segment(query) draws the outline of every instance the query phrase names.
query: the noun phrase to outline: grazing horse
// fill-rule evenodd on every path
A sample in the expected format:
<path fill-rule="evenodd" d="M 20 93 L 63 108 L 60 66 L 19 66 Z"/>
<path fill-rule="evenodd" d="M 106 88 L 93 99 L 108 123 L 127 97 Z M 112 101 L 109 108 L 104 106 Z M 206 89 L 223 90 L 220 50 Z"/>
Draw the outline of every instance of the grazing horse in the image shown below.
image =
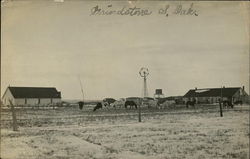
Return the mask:
<path fill-rule="evenodd" d="M 102 103 L 98 102 L 100 103 L 96 103 L 98 104 L 94 107 L 93 111 L 97 111 L 95 110 L 103 108 L 102 107 Z"/>
<path fill-rule="evenodd" d="M 189 105 L 195 107 L 196 102 L 195 98 L 193 101 L 187 101 L 186 104 L 186 108 L 190 107 L 189 106 Z"/>
<path fill-rule="evenodd" d="M 130 106 L 131 109 L 133 106 L 137 109 L 137 104 L 133 101 L 126 101 L 125 104 L 125 108 L 127 108 L 127 106 Z"/>

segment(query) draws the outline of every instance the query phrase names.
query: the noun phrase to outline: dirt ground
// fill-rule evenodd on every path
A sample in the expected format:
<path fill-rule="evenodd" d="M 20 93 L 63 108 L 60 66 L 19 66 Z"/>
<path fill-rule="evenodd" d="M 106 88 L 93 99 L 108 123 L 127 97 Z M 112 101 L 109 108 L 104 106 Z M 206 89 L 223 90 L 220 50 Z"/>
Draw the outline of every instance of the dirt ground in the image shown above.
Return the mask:
<path fill-rule="evenodd" d="M 1 118 L 2 127 L 1 132 L 1 159 L 26 159 L 30 158 L 35 159 L 87 159 L 91 158 L 100 159 L 112 158 L 117 159 L 149 159 L 173 159 L 194 158 L 201 159 L 205 158 L 209 159 L 214 158 L 226 158 L 249 159 L 249 106 L 245 105 L 237 108 L 225 110 L 221 118 L 217 108 L 206 109 L 205 107 L 186 109 L 142 110 L 142 122 L 138 123 L 137 110 L 111 109 L 100 110 L 96 113 L 88 110 L 82 111 L 75 109 L 62 108 L 54 110 L 17 110 L 18 125 L 19 125 L 17 133 L 11 130 L 11 115 L 9 110 L 2 111 Z"/>

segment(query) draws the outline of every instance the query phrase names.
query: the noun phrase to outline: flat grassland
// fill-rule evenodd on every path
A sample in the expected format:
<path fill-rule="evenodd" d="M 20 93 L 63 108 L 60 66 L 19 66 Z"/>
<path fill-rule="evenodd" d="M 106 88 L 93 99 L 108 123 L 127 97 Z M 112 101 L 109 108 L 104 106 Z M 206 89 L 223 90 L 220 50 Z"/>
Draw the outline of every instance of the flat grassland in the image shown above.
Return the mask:
<path fill-rule="evenodd" d="M 12 131 L 11 124 L 11 113 L 8 109 L 1 112 L 1 159 L 8 159 L 89 159 L 93 158 L 104 159 L 110 158 L 119 159 L 149 159 L 183 159 L 187 158 L 194 159 L 230 158 L 245 159 L 249 159 L 249 106 L 245 105 L 230 109 L 225 109 L 222 117 L 220 117 L 218 106 L 208 109 L 204 106 L 195 109 L 193 108 L 188 109 L 184 108 L 155 110 L 156 109 L 142 109 L 142 123 L 138 122 L 137 110 L 133 109 L 129 110 L 121 109 L 105 109 L 92 112 L 90 108 L 80 111 L 76 108 L 40 109 L 16 110 L 19 128 L 17 132 Z"/>

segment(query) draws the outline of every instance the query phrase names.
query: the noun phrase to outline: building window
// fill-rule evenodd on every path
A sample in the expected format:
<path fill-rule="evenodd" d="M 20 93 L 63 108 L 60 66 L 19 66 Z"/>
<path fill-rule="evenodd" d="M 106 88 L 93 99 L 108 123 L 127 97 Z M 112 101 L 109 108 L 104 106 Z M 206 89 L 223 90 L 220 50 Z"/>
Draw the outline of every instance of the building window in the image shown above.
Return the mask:
<path fill-rule="evenodd" d="M 27 98 L 25 98 L 25 104 L 27 104 Z"/>
<path fill-rule="evenodd" d="M 40 98 L 38 98 L 38 104 L 40 104 Z"/>
<path fill-rule="evenodd" d="M 50 102 L 52 104 L 53 99 L 51 97 Z"/>

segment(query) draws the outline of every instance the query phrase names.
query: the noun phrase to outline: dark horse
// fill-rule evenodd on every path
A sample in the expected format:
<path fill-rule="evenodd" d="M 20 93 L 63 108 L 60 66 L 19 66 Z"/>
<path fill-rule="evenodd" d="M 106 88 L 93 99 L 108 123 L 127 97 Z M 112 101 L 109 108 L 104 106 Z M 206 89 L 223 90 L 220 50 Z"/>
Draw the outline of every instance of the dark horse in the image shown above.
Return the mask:
<path fill-rule="evenodd" d="M 223 105 L 224 107 L 227 106 L 225 107 L 231 106 L 229 107 L 233 108 L 233 105 L 231 101 L 227 100 L 225 101 L 223 101 Z"/>
<path fill-rule="evenodd" d="M 195 98 L 193 101 L 187 101 L 186 104 L 186 108 L 190 107 L 189 106 L 189 105 L 195 107 L 196 102 Z"/>
<path fill-rule="evenodd" d="M 83 108 L 84 103 L 85 102 L 82 101 L 78 102 L 79 106 L 79 109 L 82 110 Z"/>
<path fill-rule="evenodd" d="M 95 110 L 103 108 L 102 107 L 102 103 L 98 102 L 100 103 L 96 103 L 98 104 L 94 107 L 93 111 L 97 111 Z"/>
<path fill-rule="evenodd" d="M 133 106 L 137 109 L 137 104 L 133 101 L 126 101 L 125 104 L 125 108 L 127 108 L 127 106 L 130 106 L 131 109 Z"/>

